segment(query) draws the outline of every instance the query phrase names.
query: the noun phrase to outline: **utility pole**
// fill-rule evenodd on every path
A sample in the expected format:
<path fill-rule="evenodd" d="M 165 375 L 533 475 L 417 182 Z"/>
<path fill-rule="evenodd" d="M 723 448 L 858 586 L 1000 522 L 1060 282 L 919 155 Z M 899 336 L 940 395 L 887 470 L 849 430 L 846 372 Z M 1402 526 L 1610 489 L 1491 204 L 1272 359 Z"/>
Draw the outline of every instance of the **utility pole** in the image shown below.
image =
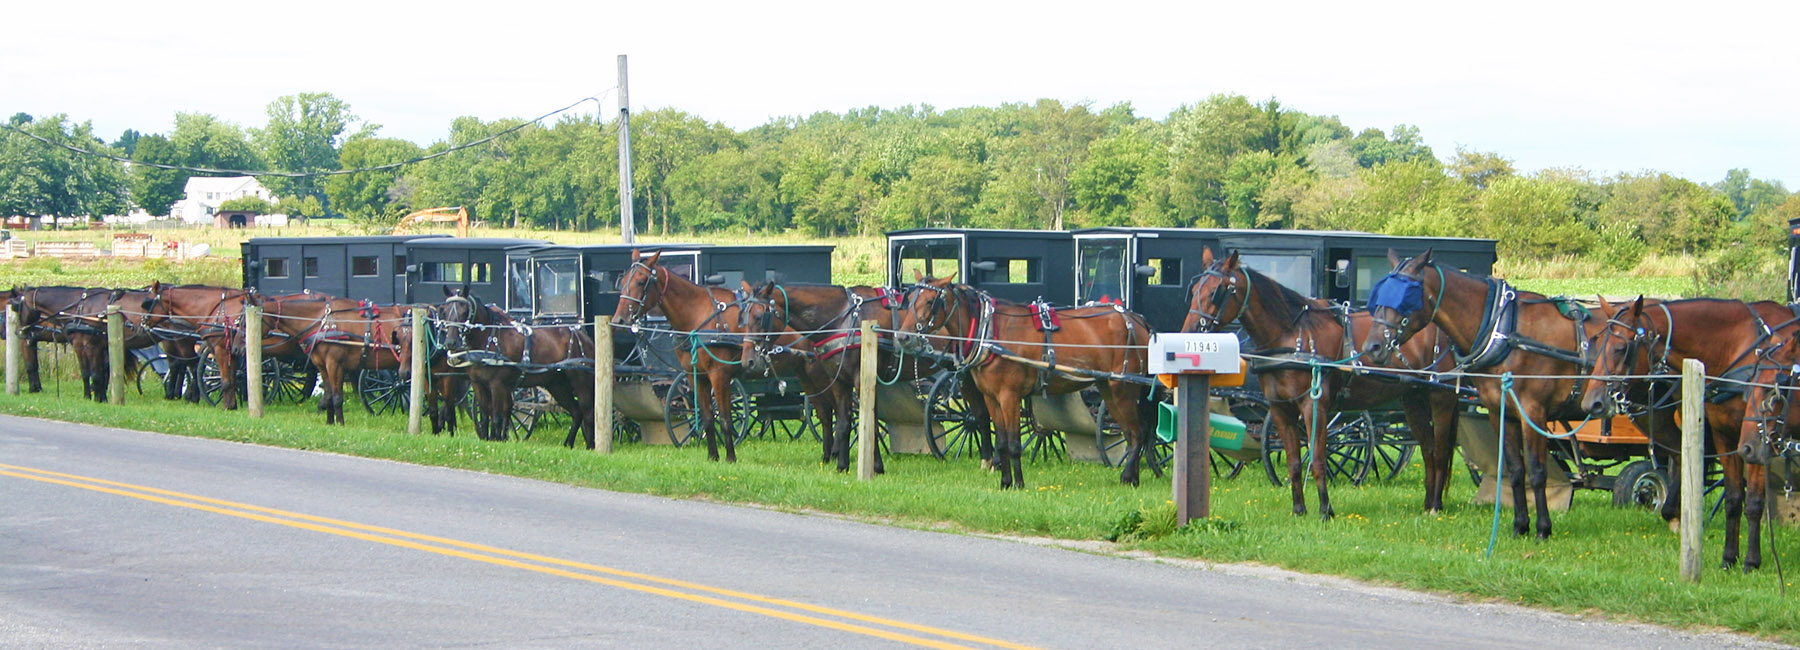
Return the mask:
<path fill-rule="evenodd" d="M 618 89 L 619 105 L 618 128 L 619 164 L 619 193 L 622 243 L 629 244 L 636 243 L 633 209 L 628 84 L 627 69 L 627 56 L 621 53 L 618 57 Z"/>

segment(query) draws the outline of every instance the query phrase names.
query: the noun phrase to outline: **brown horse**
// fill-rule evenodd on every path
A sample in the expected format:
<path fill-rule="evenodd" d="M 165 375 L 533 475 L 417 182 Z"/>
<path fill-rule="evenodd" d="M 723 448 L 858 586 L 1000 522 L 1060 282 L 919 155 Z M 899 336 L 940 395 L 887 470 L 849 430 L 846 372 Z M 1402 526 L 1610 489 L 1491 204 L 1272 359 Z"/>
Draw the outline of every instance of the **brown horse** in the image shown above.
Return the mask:
<path fill-rule="evenodd" d="M 632 265 L 620 279 L 620 298 L 610 322 L 616 325 L 637 325 L 652 311 L 660 309 L 667 318 L 671 329 L 686 333 L 678 359 L 683 375 L 678 381 L 695 381 L 700 427 L 706 436 L 709 460 L 719 460 L 718 446 L 721 428 L 726 449 L 725 462 L 736 462 L 734 426 L 730 419 L 731 381 L 740 370 L 741 338 L 725 331 L 739 321 L 737 297 L 731 290 L 701 286 L 659 265 L 660 251 L 643 258 L 634 249 Z"/>
<path fill-rule="evenodd" d="M 1384 364 L 1412 337 L 1434 322 L 1456 348 L 1456 370 L 1465 373 L 1489 411 L 1490 423 L 1504 437 L 1504 467 L 1526 469 L 1508 472 L 1512 488 L 1515 536 L 1531 531 L 1531 516 L 1526 499 L 1527 475 L 1536 505 L 1536 537 L 1547 540 L 1552 530 L 1547 495 L 1548 437 L 1539 433 L 1550 420 L 1582 420 L 1585 414 L 1576 404 L 1577 377 L 1588 371 L 1583 355 L 1588 343 L 1614 314 L 1604 308 L 1591 316 L 1564 317 L 1561 307 L 1571 302 L 1513 289 L 1502 280 L 1467 274 L 1437 265 L 1430 250 L 1404 262 L 1390 250 L 1389 257 L 1395 269 L 1371 291 L 1370 310 L 1374 323 L 1362 353 L 1371 363 Z"/>
<path fill-rule="evenodd" d="M 17 309 L 20 315 L 22 339 L 22 368 L 27 381 L 27 391 L 33 393 L 41 392 L 42 388 L 39 366 L 38 343 L 49 342 L 50 332 L 28 327 L 26 323 L 27 312 L 23 305 L 24 294 L 29 290 L 15 286 L 11 289 L 0 291 L 0 303 Z M 4 340 L 4 330 L 0 328 L 0 340 Z"/>
<path fill-rule="evenodd" d="M 1044 305 L 1023 305 L 1005 301 L 948 278 L 922 278 L 909 289 L 897 332 L 908 335 L 907 343 L 922 351 L 928 336 L 942 333 L 960 348 L 956 362 L 958 369 L 968 373 L 991 415 L 996 436 L 994 462 L 1001 472 L 1001 488 L 1023 488 L 1021 424 L 1022 401 L 1033 393 L 1064 394 L 1096 387 L 1128 440 L 1120 481 L 1125 484 L 1138 485 L 1139 465 L 1152 428 L 1141 424 L 1155 413 L 1154 388 L 1135 381 L 1147 371 L 1146 347 L 1153 330 L 1141 316 L 1114 305 L 1057 309 Z M 1152 463 L 1152 470 L 1160 475 L 1162 470 Z"/>
<path fill-rule="evenodd" d="M 848 287 L 832 285 L 789 285 L 772 282 L 753 288 L 746 284 L 742 287 L 748 299 L 740 311 L 740 331 L 754 335 L 745 337 L 741 351 L 747 373 L 760 373 L 770 362 L 772 348 L 793 346 L 782 337 L 797 337 L 796 330 L 801 331 L 813 352 L 815 371 L 824 378 L 827 388 L 809 393 L 828 392 L 832 415 L 823 437 L 822 462 L 836 461 L 837 471 L 848 471 L 852 415 L 860 381 L 860 322 L 875 319 L 891 331 L 898 325 L 903 294 L 885 289 L 862 286 Z M 900 355 L 890 339 L 879 346 L 878 374 L 886 381 L 912 380 L 928 376 L 938 368 L 938 363 L 920 355 Z M 982 401 L 970 382 L 961 383 L 968 403 L 977 405 Z M 979 436 L 984 462 L 991 460 L 991 440 L 986 436 Z M 797 361 L 801 355 L 787 355 Z"/>
<path fill-rule="evenodd" d="M 1686 359 L 1700 359 L 1709 375 L 1735 380 L 1752 380 L 1759 367 L 1775 368 L 1767 359 L 1796 328 L 1796 312 L 1787 306 L 1765 301 L 1748 304 L 1735 300 L 1695 299 L 1648 304 L 1639 298 L 1612 318 L 1597 339 L 1594 369 L 1583 385 L 1582 407 L 1595 415 L 1619 411 L 1630 394 L 1647 395 L 1646 380 L 1624 380 L 1626 375 L 1676 374 Z M 1747 401 L 1743 385 L 1734 383 L 1709 382 L 1706 421 L 1714 450 L 1740 450 L 1718 456 L 1724 476 L 1724 506 L 1726 526 L 1722 566 L 1732 568 L 1739 557 L 1740 524 L 1744 510 L 1746 480 L 1759 492 L 1765 481 L 1761 466 L 1745 467 L 1745 461 L 1757 457 L 1757 449 L 1743 450 L 1739 444 L 1743 429 L 1753 425 L 1744 418 L 1755 402 Z M 1672 400 L 1650 398 L 1649 403 L 1654 445 L 1671 456 L 1670 488 L 1660 514 L 1672 523 L 1678 519 L 1681 467 L 1680 440 Z M 1754 514 L 1750 519 L 1745 571 L 1760 567 L 1760 522 Z M 1665 386 L 1661 394 L 1672 399 L 1676 394 L 1673 386 Z"/>
<path fill-rule="evenodd" d="M 317 408 L 326 413 L 327 424 L 344 424 L 344 383 L 358 371 L 398 370 L 401 366 L 397 347 L 391 343 L 393 331 L 407 316 L 407 306 L 376 306 L 369 302 L 318 295 L 294 297 L 257 299 L 263 309 L 263 320 L 266 331 L 284 334 L 284 345 L 299 345 L 320 375 L 323 392 Z"/>
<path fill-rule="evenodd" d="M 449 294 L 445 302 L 436 307 L 439 342 L 445 347 L 448 365 L 465 370 L 476 401 L 477 411 L 484 416 L 477 421 L 477 436 L 485 440 L 506 440 L 514 406 L 513 391 L 519 387 L 543 387 L 571 417 L 571 428 L 563 445 L 573 447 L 577 433 L 584 435 L 587 448 L 594 449 L 593 362 L 611 362 L 610 354 L 597 355 L 594 341 L 577 326 L 535 327 L 515 321 L 493 304 L 479 305 L 476 299 L 458 290 Z"/>
<path fill-rule="evenodd" d="M 431 420 L 433 435 L 447 433 L 454 437 L 458 419 L 456 410 L 466 397 L 469 390 L 468 374 L 461 368 L 453 368 L 449 363 L 445 349 L 437 343 L 436 331 L 427 325 L 427 359 L 426 363 L 428 383 L 423 393 L 426 400 L 425 412 Z M 397 347 L 400 367 L 400 377 L 411 382 L 412 354 L 413 355 L 411 315 L 394 328 L 390 342 Z M 438 319 L 437 306 L 429 306 L 427 318 L 433 320 Z"/>
<path fill-rule="evenodd" d="M 22 292 L 23 322 L 25 326 L 48 334 L 51 339 L 67 342 L 75 353 L 84 396 L 103 403 L 107 400 L 110 371 L 106 337 L 105 307 L 112 303 L 113 291 L 109 289 L 65 286 L 31 287 Z M 128 365 L 136 359 L 128 356 Z"/>
<path fill-rule="evenodd" d="M 1360 366 L 1353 353 L 1359 340 L 1366 340 L 1373 322 L 1367 312 L 1351 312 L 1296 293 L 1264 275 L 1241 265 L 1236 251 L 1218 262 L 1208 248 L 1201 258 L 1208 268 L 1195 283 L 1183 332 L 1217 332 L 1232 321 L 1240 322 L 1256 347 L 1255 354 L 1282 359 L 1252 362 L 1286 455 L 1295 516 L 1307 512 L 1302 482 L 1302 445 L 1313 449 L 1311 467 L 1323 520 L 1333 517 L 1326 481 L 1329 440 L 1321 439 L 1323 428 L 1339 410 L 1367 410 L 1400 400 L 1409 430 L 1418 443 L 1425 469 L 1425 511 L 1441 512 L 1456 439 L 1457 398 L 1453 390 L 1411 374 L 1334 371 L 1330 364 L 1349 363 Z M 1408 341 L 1383 367 L 1413 371 L 1448 371 L 1448 344 L 1434 326 L 1428 325 L 1426 331 Z"/>
<path fill-rule="evenodd" d="M 1756 568 L 1752 563 L 1760 561 L 1759 528 L 1766 509 L 1769 492 L 1767 464 L 1778 458 L 1784 461 L 1790 476 L 1800 468 L 1800 399 L 1795 396 L 1800 389 L 1800 330 L 1791 330 L 1775 343 L 1763 347 L 1743 397 L 1745 404 L 1737 454 L 1748 464 L 1745 515 L 1750 523 L 1750 546 L 1745 561 L 1745 570 Z"/>
<path fill-rule="evenodd" d="M 144 326 L 156 329 L 174 328 L 193 332 L 200 345 L 210 348 L 220 371 L 221 408 L 234 411 L 238 405 L 237 358 L 242 354 L 243 338 L 243 309 L 246 298 L 253 292 L 247 290 L 197 285 L 169 287 L 155 281 L 148 290 L 150 297 L 141 304 L 148 314 L 144 318 Z"/>

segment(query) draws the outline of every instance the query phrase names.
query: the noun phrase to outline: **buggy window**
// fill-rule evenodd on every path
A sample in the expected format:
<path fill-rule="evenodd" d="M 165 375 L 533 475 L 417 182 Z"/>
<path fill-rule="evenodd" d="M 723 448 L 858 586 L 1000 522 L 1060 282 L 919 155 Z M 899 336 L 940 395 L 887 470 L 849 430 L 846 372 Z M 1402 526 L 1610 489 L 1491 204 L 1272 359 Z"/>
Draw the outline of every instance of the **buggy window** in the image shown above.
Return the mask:
<path fill-rule="evenodd" d="M 1146 262 L 1154 269 L 1148 280 L 1149 285 L 1162 286 L 1182 286 L 1185 281 L 1182 274 L 1181 258 L 1151 258 Z"/>
<path fill-rule="evenodd" d="M 532 288 L 532 275 L 529 258 L 518 257 L 508 260 L 509 272 L 508 271 L 507 304 L 509 311 L 520 311 L 528 314 L 533 308 L 535 294 Z"/>
<path fill-rule="evenodd" d="M 931 240 L 898 240 L 893 242 L 890 281 L 894 286 L 902 286 L 914 282 L 916 273 L 929 277 L 942 278 L 961 271 L 961 247 L 959 241 L 952 239 Z"/>
<path fill-rule="evenodd" d="M 316 278 L 320 277 L 318 257 L 303 257 L 303 276 L 306 278 Z"/>
<path fill-rule="evenodd" d="M 352 256 L 351 262 L 352 275 L 356 277 L 369 277 L 378 275 L 378 264 L 376 256 Z"/>
<path fill-rule="evenodd" d="M 564 258 L 540 261 L 536 268 L 535 282 L 537 313 L 543 315 L 576 315 L 580 309 L 580 293 L 582 285 L 579 273 L 579 264 L 577 258 Z"/>
<path fill-rule="evenodd" d="M 283 257 L 279 258 L 268 258 L 265 262 L 265 277 L 271 279 L 283 279 L 289 277 L 288 258 Z"/>
<path fill-rule="evenodd" d="M 1304 296 L 1313 297 L 1315 289 L 1312 262 L 1312 257 L 1306 255 L 1280 254 L 1240 254 L 1240 261 L 1246 266 L 1260 272 L 1286 287 Z"/>
<path fill-rule="evenodd" d="M 1075 299 L 1077 304 L 1124 301 L 1126 296 L 1124 282 L 1128 276 L 1127 242 L 1124 238 L 1079 239 L 1078 282 Z"/>
<path fill-rule="evenodd" d="M 1372 256 L 1360 256 L 1355 259 L 1355 304 L 1360 305 L 1365 304 L 1374 284 L 1387 274 L 1391 269 L 1390 263 L 1384 254 Z"/>

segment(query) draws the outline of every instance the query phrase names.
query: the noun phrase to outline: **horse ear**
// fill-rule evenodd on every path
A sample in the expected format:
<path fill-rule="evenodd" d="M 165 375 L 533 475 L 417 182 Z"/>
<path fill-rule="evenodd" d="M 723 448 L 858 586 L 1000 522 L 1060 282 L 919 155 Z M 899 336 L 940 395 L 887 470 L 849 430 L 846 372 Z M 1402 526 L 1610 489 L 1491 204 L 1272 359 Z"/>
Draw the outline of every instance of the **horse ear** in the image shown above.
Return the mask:
<path fill-rule="evenodd" d="M 955 279 L 959 272 L 952 272 L 951 274 L 942 279 L 943 285 L 947 286 L 954 283 Z"/>
<path fill-rule="evenodd" d="M 742 291 L 747 295 L 752 295 L 756 293 L 755 288 L 751 284 L 746 281 L 740 280 Z"/>
<path fill-rule="evenodd" d="M 1387 255 L 1391 267 L 1397 268 L 1402 264 L 1403 260 L 1393 248 L 1389 248 Z"/>
<path fill-rule="evenodd" d="M 1235 272 L 1241 263 L 1239 251 L 1233 250 L 1225 260 L 1224 267 L 1227 273 Z"/>
<path fill-rule="evenodd" d="M 915 269 L 914 272 L 916 282 L 924 282 L 925 277 L 921 270 Z"/>
<path fill-rule="evenodd" d="M 1644 307 L 1644 296 L 1640 295 L 1633 303 L 1631 309 L 1632 316 L 1635 318 L 1641 315 Z"/>
<path fill-rule="evenodd" d="M 1602 295 L 1597 294 L 1596 298 L 1602 309 L 1602 311 L 1608 314 L 1615 314 L 1618 312 L 1611 303 Z"/>
<path fill-rule="evenodd" d="M 1433 262 L 1434 247 L 1428 247 L 1424 253 L 1420 255 L 1421 265 L 1428 264 L 1432 264 Z"/>
<path fill-rule="evenodd" d="M 449 298 L 454 296 L 454 293 L 451 287 L 445 285 L 442 289 L 445 298 Z"/>
<path fill-rule="evenodd" d="M 658 250 L 651 255 L 645 263 L 646 265 L 653 266 L 657 264 L 663 252 L 664 251 Z"/>
<path fill-rule="evenodd" d="M 1215 256 L 1211 247 L 1209 246 L 1203 246 L 1202 259 L 1202 267 L 1209 267 L 1215 262 Z"/>

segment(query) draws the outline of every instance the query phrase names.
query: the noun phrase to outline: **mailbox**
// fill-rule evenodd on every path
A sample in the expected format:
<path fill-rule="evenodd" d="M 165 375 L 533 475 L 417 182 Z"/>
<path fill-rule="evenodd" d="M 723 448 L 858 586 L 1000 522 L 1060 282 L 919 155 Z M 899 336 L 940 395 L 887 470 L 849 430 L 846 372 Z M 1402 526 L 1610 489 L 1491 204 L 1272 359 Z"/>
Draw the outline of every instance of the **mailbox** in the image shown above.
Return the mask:
<path fill-rule="evenodd" d="M 1148 358 L 1148 371 L 1152 374 L 1237 374 L 1241 372 L 1239 341 L 1234 333 L 1167 333 L 1153 335 L 1149 343 Z"/>

